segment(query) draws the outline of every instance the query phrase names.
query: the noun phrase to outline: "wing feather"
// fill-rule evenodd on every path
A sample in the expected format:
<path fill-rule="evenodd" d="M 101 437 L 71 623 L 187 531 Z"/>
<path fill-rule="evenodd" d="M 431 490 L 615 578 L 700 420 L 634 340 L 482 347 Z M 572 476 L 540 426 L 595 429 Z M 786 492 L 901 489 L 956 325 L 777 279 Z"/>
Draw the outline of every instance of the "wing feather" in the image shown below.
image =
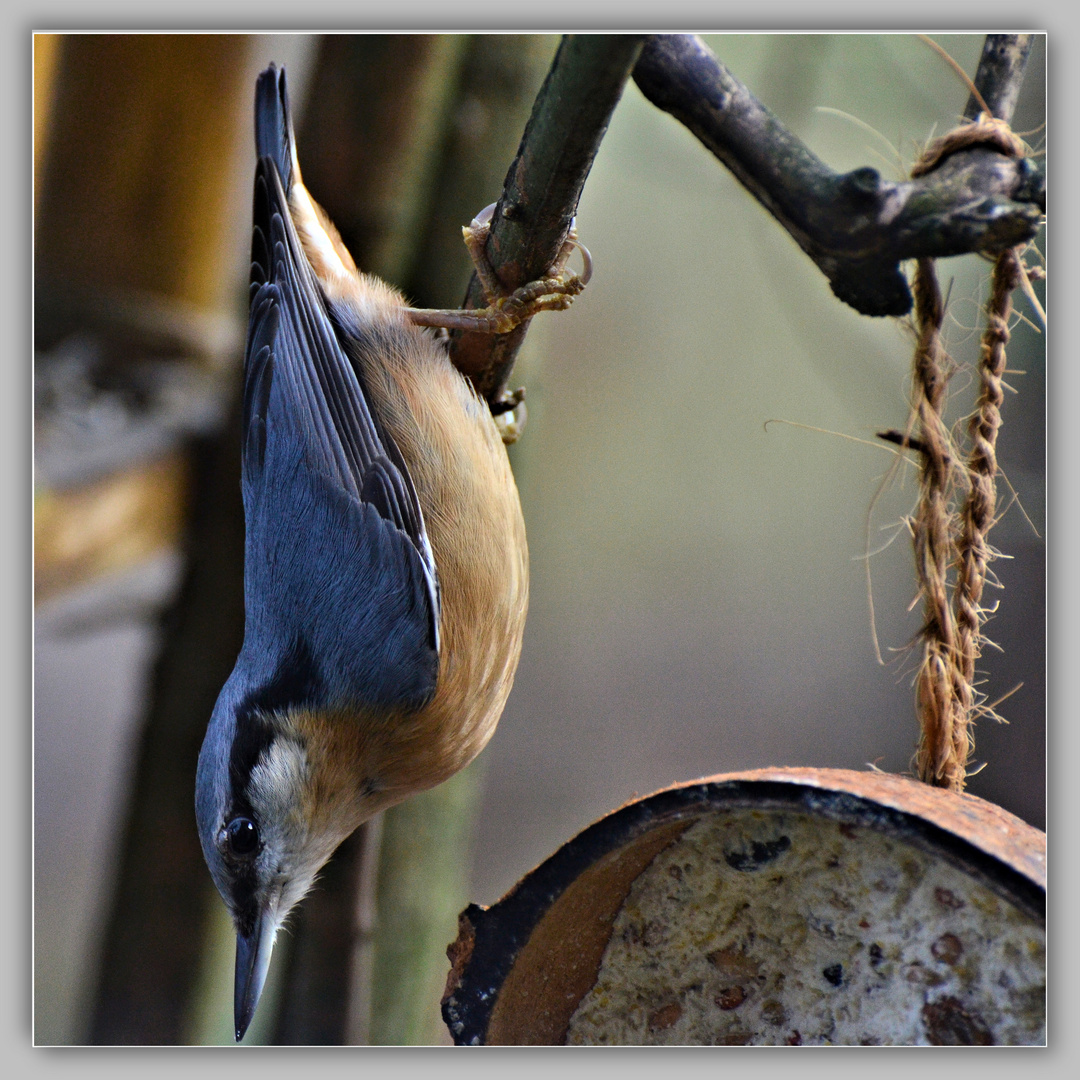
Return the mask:
<path fill-rule="evenodd" d="M 291 159 L 286 153 L 260 158 L 256 172 L 252 245 L 250 326 L 245 360 L 243 482 L 248 529 L 248 573 L 262 577 L 249 591 L 249 601 L 270 601 L 275 610 L 255 619 L 264 625 L 285 621 L 299 610 L 320 634 L 336 624 L 355 660 L 342 653 L 335 662 L 340 681 L 360 683 L 374 700 L 393 698 L 395 679 L 409 699 L 419 701 L 434 690 L 438 648 L 438 589 L 436 572 L 419 502 L 399 448 L 374 416 L 357 369 L 338 338 L 340 332 L 300 243 L 275 158 Z M 310 557 L 319 552 L 317 565 L 305 568 L 303 547 L 274 530 L 300 528 L 329 534 L 308 537 Z M 258 530 L 262 551 L 253 551 L 253 528 Z M 292 126 L 268 123 L 266 129 L 290 131 Z M 340 531 L 343 543 L 334 546 L 335 531 Z"/>

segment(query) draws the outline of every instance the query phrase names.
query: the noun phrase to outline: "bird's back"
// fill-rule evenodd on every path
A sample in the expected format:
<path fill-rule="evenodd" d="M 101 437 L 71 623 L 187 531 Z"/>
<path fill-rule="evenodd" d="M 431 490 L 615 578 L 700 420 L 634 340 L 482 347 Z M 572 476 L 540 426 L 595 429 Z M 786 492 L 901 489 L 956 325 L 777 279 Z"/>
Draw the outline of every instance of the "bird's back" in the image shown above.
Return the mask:
<path fill-rule="evenodd" d="M 267 201 L 261 210 L 257 194 L 252 259 L 252 329 L 248 350 L 245 500 L 248 517 L 248 630 L 272 643 L 279 663 L 270 685 L 288 695 L 305 683 L 314 702 L 327 708 L 374 705 L 412 715 L 393 754 L 401 790 L 431 786 L 457 770 L 483 748 L 501 712 L 518 660 L 528 592 L 525 534 L 518 495 L 502 441 L 487 406 L 448 360 L 444 344 L 404 318 L 405 299 L 377 279 L 359 273 L 328 219 L 302 185 L 282 71 L 263 74 L 257 88 L 256 137 Z M 269 305 L 264 336 L 257 332 L 260 294 Z M 264 386 L 257 352 L 265 347 L 270 388 Z"/>

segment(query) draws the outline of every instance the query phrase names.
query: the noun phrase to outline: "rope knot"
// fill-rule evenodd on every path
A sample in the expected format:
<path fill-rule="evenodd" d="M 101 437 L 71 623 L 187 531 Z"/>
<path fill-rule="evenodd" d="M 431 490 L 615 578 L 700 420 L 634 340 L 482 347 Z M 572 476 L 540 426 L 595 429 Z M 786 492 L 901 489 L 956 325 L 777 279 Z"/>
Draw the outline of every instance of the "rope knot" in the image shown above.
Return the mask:
<path fill-rule="evenodd" d="M 928 174 L 935 169 L 948 157 L 962 150 L 977 146 L 987 146 L 1015 159 L 1027 156 L 1027 147 L 1023 140 L 1013 132 L 1007 122 L 982 111 L 974 120 L 964 122 L 958 127 L 929 143 L 911 168 L 910 175 L 912 179 Z"/>

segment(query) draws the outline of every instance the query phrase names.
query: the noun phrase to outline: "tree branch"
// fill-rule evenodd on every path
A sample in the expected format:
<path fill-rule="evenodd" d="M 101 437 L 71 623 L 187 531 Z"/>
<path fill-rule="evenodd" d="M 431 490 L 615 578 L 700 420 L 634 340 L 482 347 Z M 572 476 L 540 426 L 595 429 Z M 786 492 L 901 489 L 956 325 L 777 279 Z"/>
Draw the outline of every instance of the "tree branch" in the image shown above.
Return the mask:
<path fill-rule="evenodd" d="M 1032 44 L 1033 34 L 991 34 L 986 37 L 977 71 L 973 81 L 982 99 L 995 118 L 1011 121 L 1023 81 L 1024 72 Z M 970 95 L 964 114 L 966 119 L 974 119 L 981 110 L 981 105 L 976 95 Z"/>
<path fill-rule="evenodd" d="M 928 175 L 897 184 L 883 180 L 876 169 L 864 167 L 842 175 L 832 171 L 789 131 L 722 65 L 698 37 L 687 35 L 658 35 L 648 39 L 632 75 L 646 98 L 687 126 L 787 230 L 826 275 L 837 297 L 867 315 L 904 315 L 911 309 L 912 296 L 898 263 L 907 259 L 1001 250 L 1033 238 L 1045 209 L 1045 180 L 1041 167 L 1030 159 L 1014 159 L 982 144 L 950 155 Z M 1012 40 L 986 48 L 975 83 L 996 109 L 1012 114 L 1027 52 Z"/>
<path fill-rule="evenodd" d="M 584 184 L 612 114 L 645 40 L 641 35 L 567 35 L 562 42 L 538 96 L 494 213 L 485 253 L 497 276 L 508 292 L 541 277 L 553 263 L 567 235 Z M 455 332 L 451 356 L 456 366 L 471 379 L 479 392 L 492 403 L 500 399 L 527 328 L 528 322 L 506 335 Z M 474 273 L 463 307 L 476 308 L 487 304 L 480 284 Z"/>

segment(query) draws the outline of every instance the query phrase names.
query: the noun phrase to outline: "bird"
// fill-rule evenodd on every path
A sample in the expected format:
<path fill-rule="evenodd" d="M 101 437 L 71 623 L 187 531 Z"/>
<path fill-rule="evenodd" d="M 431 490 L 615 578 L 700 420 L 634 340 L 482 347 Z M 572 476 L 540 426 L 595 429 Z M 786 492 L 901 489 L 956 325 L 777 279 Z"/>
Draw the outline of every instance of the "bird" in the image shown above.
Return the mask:
<path fill-rule="evenodd" d="M 411 308 L 399 291 L 357 268 L 334 226 L 302 182 L 284 69 L 272 64 L 257 79 L 255 93 L 255 171 L 248 327 L 242 393 L 241 485 L 245 519 L 244 634 L 241 649 L 211 713 L 196 769 L 196 822 L 206 863 L 236 930 L 234 1006 L 235 1040 L 241 1040 L 256 1012 L 277 933 L 339 844 L 368 818 L 452 776 L 476 756 L 492 736 L 510 690 L 519 659 L 529 591 L 527 543 L 519 496 L 493 410 L 450 362 L 445 326 L 503 333 L 538 311 L 566 308 L 591 274 L 591 261 L 572 231 L 547 277 L 506 295 L 483 255 L 492 207 L 463 231 L 489 301 L 488 308 L 456 312 Z M 565 261 L 573 247 L 581 249 L 585 272 L 570 274 Z"/>

